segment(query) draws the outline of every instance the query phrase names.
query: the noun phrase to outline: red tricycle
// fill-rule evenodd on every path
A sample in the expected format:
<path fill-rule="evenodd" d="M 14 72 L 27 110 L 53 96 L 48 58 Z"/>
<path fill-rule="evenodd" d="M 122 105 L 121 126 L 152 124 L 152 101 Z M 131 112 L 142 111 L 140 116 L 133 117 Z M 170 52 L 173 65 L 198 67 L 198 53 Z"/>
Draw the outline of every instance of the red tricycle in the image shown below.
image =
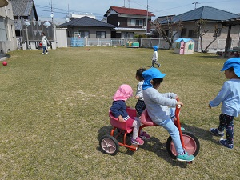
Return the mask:
<path fill-rule="evenodd" d="M 130 117 L 126 122 L 120 122 L 119 123 L 118 118 L 114 118 L 110 111 L 110 114 L 109 112 L 110 119 L 110 123 L 113 127 L 110 133 L 110 135 L 104 135 L 100 140 L 100 146 L 103 152 L 112 155 L 118 154 L 119 146 L 124 146 L 130 150 L 134 151 L 138 150 L 138 145 L 132 145 L 127 143 L 127 135 L 133 132 L 132 124 L 134 120 L 134 116 L 135 118 L 137 116 L 136 111 L 134 108 L 129 107 L 128 106 L 127 111 Z M 187 151 L 187 153 L 195 156 L 199 153 L 200 145 L 198 139 L 192 134 L 188 132 L 182 131 L 179 117 L 181 106 L 177 106 L 175 112 L 175 118 L 174 123 L 178 128 L 183 148 Z M 159 126 L 153 122 L 150 118 L 147 112 L 147 110 L 144 110 L 141 117 L 141 121 L 142 125 L 139 129 L 140 132 L 142 128 L 149 126 Z M 168 152 L 173 159 L 176 159 L 177 153 L 174 146 L 171 136 L 167 139 L 166 146 L 166 148 Z M 116 139 L 121 136 L 123 136 L 121 142 L 120 142 Z"/>

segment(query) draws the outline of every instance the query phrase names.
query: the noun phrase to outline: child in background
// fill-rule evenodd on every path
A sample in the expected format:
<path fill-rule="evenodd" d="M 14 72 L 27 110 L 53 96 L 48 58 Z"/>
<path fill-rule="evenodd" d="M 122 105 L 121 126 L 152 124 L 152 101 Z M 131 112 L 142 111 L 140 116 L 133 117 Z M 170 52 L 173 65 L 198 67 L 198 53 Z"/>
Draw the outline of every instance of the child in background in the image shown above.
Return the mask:
<path fill-rule="evenodd" d="M 169 133 L 174 143 L 175 148 L 178 154 L 177 156 L 177 160 L 180 161 L 191 161 L 195 160 L 193 155 L 188 155 L 186 151 L 183 149 L 178 129 L 174 124 L 170 117 L 170 108 L 168 107 L 176 107 L 176 105 L 183 105 L 183 103 L 176 100 L 177 96 L 176 94 L 172 93 L 161 94 L 157 90 L 162 82 L 166 74 L 162 74 L 159 70 L 153 67 L 143 72 L 143 74 L 144 82 L 142 87 L 143 91 L 143 96 L 147 111 L 152 121 L 157 124 L 165 128 Z"/>
<path fill-rule="evenodd" d="M 42 32 L 42 46 L 43 50 L 42 54 L 48 54 L 47 45 L 49 43 L 45 34 L 45 33 Z"/>
<path fill-rule="evenodd" d="M 136 93 L 135 98 L 139 100 L 138 101 L 135 106 L 135 110 L 136 108 L 138 118 L 140 119 L 143 111 L 144 110 L 146 109 L 146 105 L 145 105 L 142 93 L 142 85 L 144 80 L 142 76 L 142 72 L 143 72 L 147 69 L 143 68 L 141 68 L 137 70 L 136 74 L 136 78 L 138 81 L 137 89 Z M 150 139 L 150 135 L 145 132 L 146 131 L 141 131 L 139 136 L 143 139 Z"/>
<path fill-rule="evenodd" d="M 221 71 L 225 71 L 225 75 L 227 79 L 230 79 L 223 84 L 222 88 L 219 92 L 217 96 L 214 100 L 210 101 L 209 108 L 217 106 L 221 103 L 222 103 L 222 112 L 219 117 L 219 124 L 218 128 L 211 128 L 210 131 L 213 135 L 223 137 L 224 135 L 224 131 L 226 128 L 226 139 L 221 138 L 219 142 L 224 146 L 228 148 L 233 149 L 234 145 L 234 117 L 238 117 L 240 113 L 240 58 L 230 58 L 225 62 Z"/>
<path fill-rule="evenodd" d="M 152 58 L 152 67 L 154 67 L 155 63 L 159 68 L 161 66 L 159 62 L 158 64 L 158 46 L 153 46 L 154 52 Z"/>
<path fill-rule="evenodd" d="M 124 84 L 120 86 L 114 95 L 113 100 L 114 98 L 114 100 L 110 109 L 111 112 L 115 118 L 118 118 L 119 122 L 123 122 L 127 121 L 130 117 L 127 112 L 126 109 L 126 100 L 130 98 L 133 94 L 133 90 L 132 89 L 129 85 Z M 140 125 L 140 122 L 138 118 L 135 118 L 133 124 L 133 135 L 131 139 L 131 143 L 137 145 L 143 145 L 144 143 L 144 142 L 139 136 L 138 138 L 138 133 Z"/>

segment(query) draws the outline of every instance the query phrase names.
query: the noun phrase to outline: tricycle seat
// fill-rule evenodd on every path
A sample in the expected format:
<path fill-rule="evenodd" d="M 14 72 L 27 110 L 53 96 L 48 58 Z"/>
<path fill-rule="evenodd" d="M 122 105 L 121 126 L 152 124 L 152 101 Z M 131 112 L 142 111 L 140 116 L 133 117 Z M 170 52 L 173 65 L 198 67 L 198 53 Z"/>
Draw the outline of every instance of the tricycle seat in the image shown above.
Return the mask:
<path fill-rule="evenodd" d="M 144 110 L 141 116 L 141 123 L 146 126 L 159 126 L 153 122 L 147 112 L 147 110 Z"/>
<path fill-rule="evenodd" d="M 116 119 L 111 112 L 109 112 L 110 122 L 111 125 L 118 128 L 122 130 L 124 130 L 128 133 L 131 133 L 133 129 L 134 116 L 135 117 L 136 117 L 136 113 L 135 109 L 128 107 L 127 108 L 127 113 L 128 113 L 130 117 L 127 121 L 123 122 L 119 122 L 117 117 Z"/>

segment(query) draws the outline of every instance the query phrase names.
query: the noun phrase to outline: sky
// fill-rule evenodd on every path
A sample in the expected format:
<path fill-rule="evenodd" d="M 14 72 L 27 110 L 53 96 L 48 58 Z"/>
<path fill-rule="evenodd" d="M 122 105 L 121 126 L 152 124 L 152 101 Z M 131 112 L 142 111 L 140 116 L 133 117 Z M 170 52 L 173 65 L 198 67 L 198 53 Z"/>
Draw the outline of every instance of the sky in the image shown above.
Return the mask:
<path fill-rule="evenodd" d="M 232 13 L 239 14 L 240 12 L 240 0 L 204 0 L 200 1 L 178 0 L 34 0 L 37 11 L 39 18 L 49 18 L 51 13 L 51 3 L 54 15 L 54 18 L 61 18 L 65 19 L 68 12 L 70 13 L 79 14 L 92 13 L 98 20 L 102 20 L 103 16 L 110 7 L 111 6 L 123 6 L 138 9 L 147 9 L 155 15 L 152 19 L 156 18 L 160 16 L 171 15 L 178 15 L 202 6 L 210 6 L 218 9 L 227 11 Z"/>

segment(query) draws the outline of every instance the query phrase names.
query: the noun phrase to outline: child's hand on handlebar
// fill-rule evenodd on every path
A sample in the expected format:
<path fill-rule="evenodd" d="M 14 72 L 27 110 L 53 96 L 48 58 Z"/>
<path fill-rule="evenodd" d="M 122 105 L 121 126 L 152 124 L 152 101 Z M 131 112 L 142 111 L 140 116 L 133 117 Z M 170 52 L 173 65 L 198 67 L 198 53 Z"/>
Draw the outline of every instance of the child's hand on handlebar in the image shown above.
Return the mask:
<path fill-rule="evenodd" d="M 177 105 L 183 106 L 183 103 L 181 102 L 177 102 L 178 103 L 175 105 L 179 106 Z"/>

